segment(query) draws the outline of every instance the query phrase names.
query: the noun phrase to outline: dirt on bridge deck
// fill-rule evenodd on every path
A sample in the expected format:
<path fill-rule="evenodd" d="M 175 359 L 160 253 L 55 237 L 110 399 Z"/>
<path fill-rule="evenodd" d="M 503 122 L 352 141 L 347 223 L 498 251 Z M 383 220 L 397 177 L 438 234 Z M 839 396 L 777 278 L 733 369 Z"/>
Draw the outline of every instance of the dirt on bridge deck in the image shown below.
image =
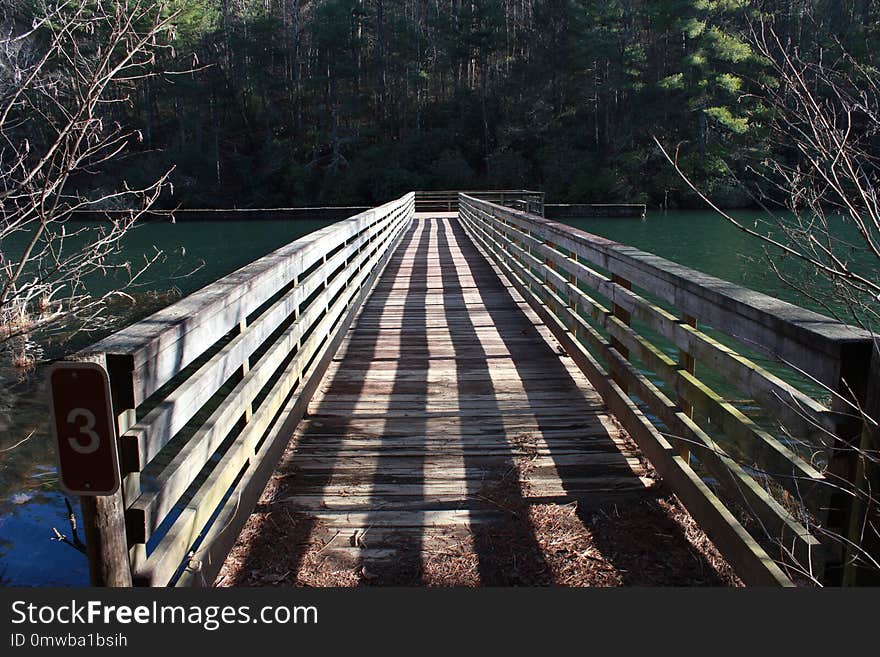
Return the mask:
<path fill-rule="evenodd" d="M 599 397 L 520 296 L 471 242 L 454 218 L 416 219 L 345 340 L 276 470 L 214 584 L 221 586 L 344 586 L 377 585 L 432 586 L 535 585 L 606 586 L 735 585 L 740 583 L 710 542 L 656 476 L 635 445 L 605 411 Z"/>
<path fill-rule="evenodd" d="M 377 527 L 345 531 L 274 500 L 290 491 L 282 474 L 273 479 L 257 511 L 251 517 L 214 584 L 218 586 L 290 586 L 319 587 L 396 586 L 742 586 L 726 562 L 674 497 L 660 491 L 651 499 L 596 506 L 572 503 L 531 504 L 511 497 L 488 501 L 486 506 L 503 505 L 506 517 L 499 517 L 479 543 L 473 533 L 442 527 L 424 531 L 418 548 L 406 546 L 405 529 L 393 560 L 383 557 L 394 531 Z"/>

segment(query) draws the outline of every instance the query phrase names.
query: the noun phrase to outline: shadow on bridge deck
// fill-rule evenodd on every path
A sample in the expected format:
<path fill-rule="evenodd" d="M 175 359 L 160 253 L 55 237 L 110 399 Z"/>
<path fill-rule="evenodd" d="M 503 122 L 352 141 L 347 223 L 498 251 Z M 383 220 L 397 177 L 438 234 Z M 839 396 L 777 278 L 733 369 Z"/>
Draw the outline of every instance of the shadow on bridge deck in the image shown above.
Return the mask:
<path fill-rule="evenodd" d="M 698 531 L 687 527 L 686 516 L 657 485 L 634 446 L 603 410 L 601 399 L 560 349 L 535 314 L 473 244 L 453 217 L 417 217 L 348 335 L 288 449 L 218 579 L 220 585 L 290 584 L 323 585 L 389 584 L 406 585 L 613 585 L 728 584 L 732 578 L 719 557 Z"/>

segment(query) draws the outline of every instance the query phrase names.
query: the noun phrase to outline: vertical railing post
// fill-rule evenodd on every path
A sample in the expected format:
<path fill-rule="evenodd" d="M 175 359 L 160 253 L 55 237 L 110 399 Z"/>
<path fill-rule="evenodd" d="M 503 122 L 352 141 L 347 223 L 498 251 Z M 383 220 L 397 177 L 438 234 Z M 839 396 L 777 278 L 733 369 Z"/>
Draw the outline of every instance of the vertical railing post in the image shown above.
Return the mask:
<path fill-rule="evenodd" d="M 240 372 L 242 379 L 246 377 L 250 370 L 250 357 L 246 356 L 243 360 Z M 253 403 L 249 403 L 245 405 L 244 412 L 244 418 L 246 424 L 252 419 L 253 413 Z M 247 323 L 247 318 L 243 318 L 239 324 L 239 334 L 243 334 L 247 329 L 248 321 Z"/>
<path fill-rule="evenodd" d="M 125 519 L 125 503 L 122 484 L 112 495 L 80 496 L 80 502 L 91 586 L 99 587 L 132 587 L 132 577 Z M 134 421 L 133 409 L 126 408 L 133 405 L 131 390 L 121 391 L 119 380 L 114 381 L 111 369 L 108 373 L 111 390 L 111 402 L 117 422 L 116 430 L 117 450 L 119 446 L 118 439 Z M 106 356 L 102 354 L 75 355 L 74 360 L 98 363 L 105 371 L 109 370 Z M 130 379 L 125 387 L 131 388 Z M 137 479 L 137 474 L 130 475 Z"/>
<path fill-rule="evenodd" d="M 696 360 L 692 355 L 683 349 L 679 349 L 678 353 L 680 370 L 687 372 L 691 374 L 695 374 L 695 370 Z M 678 395 L 678 403 L 683 412 L 689 417 L 693 419 L 693 406 L 682 395 Z M 697 318 L 685 313 L 683 317 L 683 323 L 688 326 L 695 328 L 697 327 Z M 688 462 L 691 453 L 686 444 L 682 442 L 679 448 L 679 455 Z"/>
<path fill-rule="evenodd" d="M 579 312 L 579 297 L 573 291 L 569 290 L 568 297 L 568 305 L 572 313 L 575 317 L 572 318 L 569 325 L 569 329 L 573 334 L 576 341 L 577 339 L 577 323 L 575 319 Z M 579 285 L 579 281 L 574 273 L 567 271 L 567 279 L 570 285 L 577 291 Z M 568 257 L 577 260 L 577 256 L 573 251 L 568 251 Z"/>
<path fill-rule="evenodd" d="M 860 411 L 867 415 L 868 390 L 871 386 L 871 374 L 877 377 L 876 358 L 871 352 L 876 350 L 875 344 L 863 349 L 856 345 L 844 346 L 841 351 L 837 382 L 832 390 L 831 410 L 837 413 L 841 419 L 827 448 L 828 461 L 826 478 L 836 483 L 820 502 L 820 508 L 823 512 L 819 520 L 825 527 L 825 544 L 829 557 L 826 561 L 823 582 L 828 585 L 855 584 L 861 577 L 861 568 L 852 560 L 857 554 L 858 546 L 849 545 L 850 535 L 858 524 L 858 518 L 863 517 L 856 493 L 861 482 L 859 448 L 863 426 L 855 422 Z"/>
<path fill-rule="evenodd" d="M 554 270 L 552 259 L 547 255 L 545 255 L 544 260 L 544 265 L 545 269 L 544 276 L 544 282 L 545 286 L 555 293 L 559 293 L 551 282 L 549 274 L 547 270 Z M 544 245 L 549 249 L 554 249 L 555 247 L 553 243 L 545 240 Z"/>
<path fill-rule="evenodd" d="M 612 315 L 627 326 L 631 326 L 631 313 L 612 300 Z M 629 359 L 629 349 L 625 345 L 612 335 L 610 339 L 611 346 L 621 354 L 625 359 Z M 632 286 L 631 282 L 616 274 L 612 274 L 612 282 L 627 290 L 631 290 Z M 629 391 L 623 378 L 616 373 L 612 367 L 611 377 L 625 393 Z"/>
<path fill-rule="evenodd" d="M 855 495 L 849 505 L 849 514 L 847 526 L 847 548 L 844 555 L 842 582 L 843 586 L 880 586 L 880 568 L 876 565 L 880 560 L 880 501 L 880 425 L 880 345 L 875 341 L 872 352 L 862 409 L 863 421 L 857 449 L 853 450 L 856 461 L 851 482 L 855 491 Z"/>
<path fill-rule="evenodd" d="M 83 526 L 91 585 L 97 587 L 132 587 L 132 582 L 125 528 L 123 496 L 120 488 L 113 495 L 101 496 L 80 496 L 80 503 L 83 516 Z"/>

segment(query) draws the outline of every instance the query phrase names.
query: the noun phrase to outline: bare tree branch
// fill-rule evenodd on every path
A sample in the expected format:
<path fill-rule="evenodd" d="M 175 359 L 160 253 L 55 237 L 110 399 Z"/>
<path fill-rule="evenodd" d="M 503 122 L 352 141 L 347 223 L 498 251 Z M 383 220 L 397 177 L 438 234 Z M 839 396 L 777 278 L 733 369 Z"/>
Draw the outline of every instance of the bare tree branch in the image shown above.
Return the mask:
<path fill-rule="evenodd" d="M 121 240 L 170 184 L 168 171 L 149 184 L 133 188 L 122 180 L 113 191 L 88 192 L 88 177 L 119 158 L 141 140 L 139 132 L 121 126 L 117 106 L 126 105 L 141 80 L 161 74 L 156 64 L 158 55 L 168 48 L 178 13 L 166 0 L 127 0 L 111 3 L 69 0 L 53 4 L 27 28 L 11 23 L 0 28 L 0 272 L 0 347 L 11 339 L 36 328 L 72 321 L 93 322 L 108 300 L 139 277 L 146 266 L 163 256 L 158 252 L 137 267 L 120 258 Z M 126 207 L 125 215 L 96 223 L 70 225 L 76 211 Z M 97 294 L 90 293 L 93 275 L 116 271 L 125 275 L 113 289 Z"/>

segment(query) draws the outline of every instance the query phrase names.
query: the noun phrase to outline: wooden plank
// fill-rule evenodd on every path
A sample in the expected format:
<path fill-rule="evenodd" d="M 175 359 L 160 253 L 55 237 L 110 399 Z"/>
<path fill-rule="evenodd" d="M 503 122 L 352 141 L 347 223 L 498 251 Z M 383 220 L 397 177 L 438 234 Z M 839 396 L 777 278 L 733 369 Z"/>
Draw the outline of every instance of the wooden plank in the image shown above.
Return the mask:
<path fill-rule="evenodd" d="M 321 355 L 312 365 L 308 373 L 303 375 L 304 382 L 301 392 L 290 400 L 279 414 L 254 459 L 255 465 L 244 473 L 225 504 L 220 509 L 210 528 L 206 530 L 201 543 L 189 560 L 189 564 L 175 585 L 179 587 L 198 586 L 209 586 L 213 581 L 225 558 L 235 541 L 271 474 L 296 425 L 305 413 L 308 403 L 342 338 L 381 274 L 400 241 L 404 231 L 398 230 L 387 248 L 378 253 L 376 263 L 368 269 L 369 277 L 361 284 L 359 293 L 349 305 L 347 312 L 339 323 L 332 339 L 328 342 Z"/>
<path fill-rule="evenodd" d="M 825 384 L 836 388 L 844 361 L 850 358 L 864 357 L 870 353 L 870 337 L 868 333 L 816 313 L 682 266 L 659 257 L 568 226 L 478 200 L 468 198 L 467 205 L 510 222 L 547 241 L 554 243 L 658 296 L 704 323 L 719 328 L 771 357 L 804 370 Z"/>
<path fill-rule="evenodd" d="M 372 455 L 363 450 L 357 450 L 357 454 L 347 457 L 344 464 L 337 464 L 334 454 L 323 454 L 311 452 L 299 461 L 298 466 L 300 470 L 342 471 L 347 470 L 357 471 L 362 468 L 372 467 L 378 458 L 382 458 L 385 463 L 393 462 L 393 466 L 383 466 L 382 473 L 395 473 L 404 475 L 408 472 L 416 472 L 419 467 L 426 471 L 433 468 L 442 469 L 453 463 L 459 463 L 464 452 L 458 450 L 458 446 L 446 444 L 444 449 L 432 453 L 423 449 L 407 453 L 394 452 L 383 450 Z M 629 470 L 638 465 L 638 461 L 632 462 L 617 452 L 589 453 L 579 450 L 567 454 L 553 453 L 552 467 L 562 467 L 572 465 L 609 467 L 616 466 Z M 471 450 L 469 454 L 474 464 L 479 463 L 481 468 L 507 463 L 514 449 L 510 444 L 497 449 L 494 453 L 488 453 L 484 450 Z M 531 457 L 537 458 L 536 454 L 530 453 Z"/>
<path fill-rule="evenodd" d="M 617 418 L 635 440 L 661 476 L 675 491 L 685 506 L 741 577 L 748 583 L 791 586 L 792 582 L 683 459 L 676 454 L 672 446 L 658 431 L 566 327 L 533 293 L 529 285 L 524 282 L 530 274 L 524 270 L 519 275 L 511 263 L 512 259 L 488 233 L 468 217 L 466 205 L 460 215 L 471 236 L 493 256 L 512 282 L 554 334 L 603 397 Z M 543 284 L 537 278 L 535 284 Z"/>
<path fill-rule="evenodd" d="M 92 349 L 104 353 L 129 358 L 133 372 L 139 372 L 134 385 L 136 405 L 169 380 L 296 276 L 341 243 L 379 224 L 402 217 L 408 220 L 413 212 L 413 197 L 411 193 L 402 198 L 306 236 L 246 266 L 142 321 L 114 334 L 94 345 Z"/>
<path fill-rule="evenodd" d="M 255 432 L 258 437 L 266 427 L 289 389 L 297 381 L 337 320 L 350 306 L 353 297 L 370 274 L 370 268 L 366 267 L 356 273 L 347 286 L 352 292 L 348 295 L 341 295 L 325 315 L 319 303 L 314 304 L 282 335 L 230 394 L 226 404 L 220 406 L 172 460 L 153 481 L 143 483 L 150 486 L 131 506 L 128 515 L 129 532 L 134 540 L 145 542 L 175 504 L 241 416 L 243 405 L 253 400 L 295 346 L 300 346 L 297 354 L 285 370 L 282 380 L 287 385 L 279 388 L 277 383 L 273 388 L 274 393 L 261 404 L 258 415 L 246 428 L 245 433 Z M 306 341 L 300 344 L 300 337 L 316 317 L 322 317 Z M 334 295 L 333 288 L 328 288 L 323 294 Z M 340 289 L 346 281 L 340 280 L 337 285 Z M 395 234 L 391 234 L 384 239 L 391 240 Z"/>
<path fill-rule="evenodd" d="M 417 437 L 423 434 L 457 436 L 492 436 L 501 433 L 497 419 L 480 421 L 478 417 L 468 421 L 464 427 L 455 415 L 431 418 L 421 423 L 420 430 L 415 430 L 405 418 L 384 420 L 380 417 L 369 418 L 357 417 L 342 419 L 337 416 L 318 416 L 310 413 L 308 428 L 311 434 L 332 437 L 340 436 L 365 437 L 381 436 L 390 438 L 399 437 L 404 438 Z M 584 423 L 582 415 L 545 418 L 526 415 L 504 419 L 503 431 L 509 435 L 524 434 L 540 431 L 542 435 L 558 436 L 567 432 L 581 436 L 584 441 L 595 431 L 608 431 L 613 427 L 598 423 Z"/>
<path fill-rule="evenodd" d="M 326 485 L 311 483 L 306 477 L 293 496 L 273 500 L 272 505 L 286 503 L 306 509 L 324 509 L 323 503 L 334 504 L 348 500 L 352 505 L 367 504 L 374 508 L 390 499 L 418 498 L 429 504 L 433 501 L 459 501 L 463 503 L 480 496 L 478 492 L 472 492 L 470 485 L 475 482 L 479 484 L 481 480 L 474 475 L 468 478 L 452 477 L 431 479 L 423 483 L 404 483 L 397 481 L 390 483 L 365 484 L 363 479 L 358 479 L 352 476 Z M 570 495 L 605 492 L 643 492 L 657 484 L 654 479 L 629 475 L 587 476 L 562 479 L 557 476 L 533 476 L 529 473 L 528 481 L 530 494 L 551 495 Z"/>

